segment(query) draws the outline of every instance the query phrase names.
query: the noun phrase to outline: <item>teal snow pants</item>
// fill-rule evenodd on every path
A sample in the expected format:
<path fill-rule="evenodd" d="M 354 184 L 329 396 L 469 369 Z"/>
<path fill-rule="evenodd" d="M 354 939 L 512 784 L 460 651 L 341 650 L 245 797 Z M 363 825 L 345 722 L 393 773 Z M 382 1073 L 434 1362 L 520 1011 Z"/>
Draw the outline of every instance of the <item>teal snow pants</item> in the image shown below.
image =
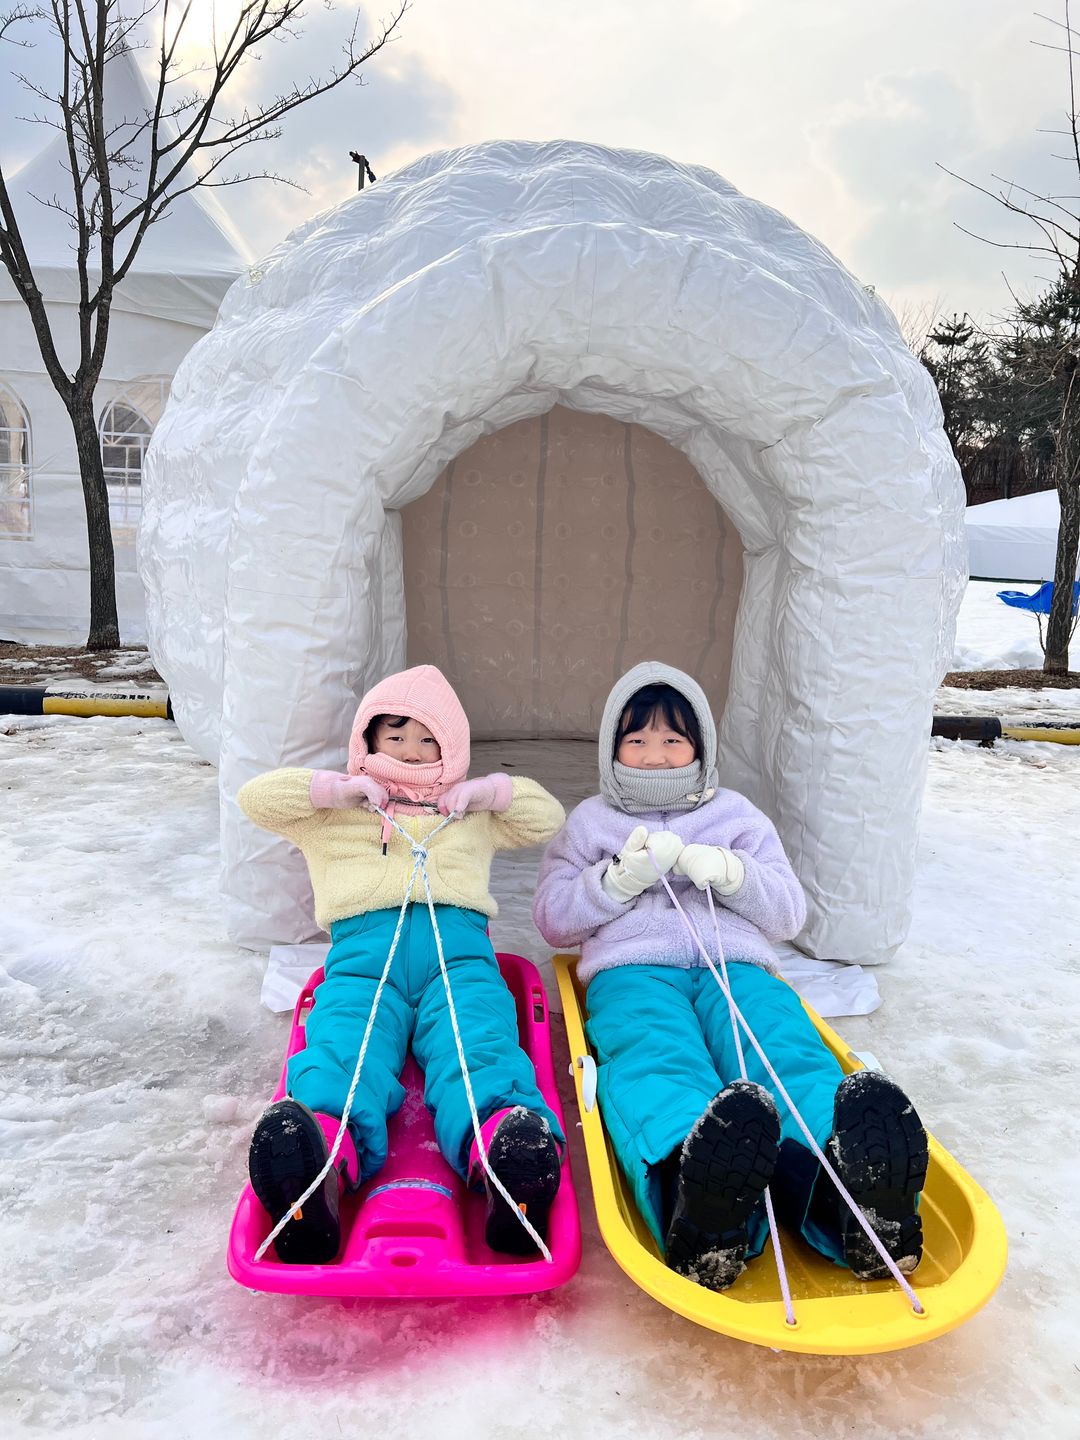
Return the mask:
<path fill-rule="evenodd" d="M 678 1148 L 715 1095 L 740 1074 L 726 998 L 708 969 L 630 964 L 599 972 L 589 984 L 586 999 L 589 1017 L 586 1029 L 598 1066 L 598 1096 L 607 1132 L 640 1211 L 662 1247 L 665 1218 L 659 1164 Z M 831 1133 L 834 1094 L 844 1072 L 820 1039 L 791 986 L 746 961 L 727 963 L 731 993 L 818 1144 L 823 1147 Z M 828 1204 L 810 1205 L 821 1170 L 785 1104 L 774 1090 L 756 1053 L 742 1034 L 748 1078 L 763 1085 L 774 1097 L 781 1119 L 781 1149 L 771 1191 L 778 1215 L 819 1251 L 837 1262 L 842 1258 L 838 1225 L 816 1217 L 830 1214 Z M 769 1235 L 763 1201 L 748 1224 L 751 1257 L 760 1253 Z M 822 1174 L 821 1186 L 832 1186 Z"/>
<path fill-rule="evenodd" d="M 401 1105 L 405 1093 L 399 1079 L 410 1044 L 425 1077 L 425 1101 L 433 1116 L 440 1152 L 464 1177 L 473 1131 L 427 904 L 411 903 L 407 909 L 396 954 L 380 1002 L 350 1114 L 349 1129 L 357 1148 L 362 1180 L 376 1173 L 387 1159 L 387 1121 Z M 464 908 L 438 904 L 434 906 L 480 1123 L 501 1109 L 521 1105 L 545 1117 L 559 1141 L 565 1140 L 555 1117 L 542 1098 L 531 1061 L 520 1047 L 515 1002 L 503 979 L 486 931 L 486 916 Z M 306 1047 L 288 1062 L 288 1093 L 313 1110 L 341 1117 L 375 992 L 400 914 L 397 908 L 378 910 L 333 923 L 324 979 L 306 1025 Z"/>

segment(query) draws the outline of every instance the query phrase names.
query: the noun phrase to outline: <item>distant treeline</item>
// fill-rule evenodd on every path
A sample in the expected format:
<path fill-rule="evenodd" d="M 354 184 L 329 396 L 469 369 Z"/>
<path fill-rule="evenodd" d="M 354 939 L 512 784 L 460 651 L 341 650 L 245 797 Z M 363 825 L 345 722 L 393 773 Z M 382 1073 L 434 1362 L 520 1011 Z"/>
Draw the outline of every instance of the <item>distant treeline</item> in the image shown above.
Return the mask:
<path fill-rule="evenodd" d="M 1026 447 L 1010 437 L 996 437 L 983 444 L 960 444 L 956 450 L 967 493 L 967 503 L 971 505 L 1055 488 L 1048 456 L 1032 446 Z"/>
<path fill-rule="evenodd" d="M 1062 306 L 1067 315 L 1054 315 L 1052 297 L 1042 297 L 1038 318 L 1044 324 L 1033 324 L 1029 313 L 1024 323 L 995 332 L 980 329 L 965 314 L 936 324 L 913 346 L 935 382 L 942 405 L 945 429 L 962 470 L 969 505 L 1054 488 L 1053 461 L 1064 386 L 1069 381 L 1068 360 L 1063 361 L 1059 320 L 1070 322 L 1072 306 Z"/>

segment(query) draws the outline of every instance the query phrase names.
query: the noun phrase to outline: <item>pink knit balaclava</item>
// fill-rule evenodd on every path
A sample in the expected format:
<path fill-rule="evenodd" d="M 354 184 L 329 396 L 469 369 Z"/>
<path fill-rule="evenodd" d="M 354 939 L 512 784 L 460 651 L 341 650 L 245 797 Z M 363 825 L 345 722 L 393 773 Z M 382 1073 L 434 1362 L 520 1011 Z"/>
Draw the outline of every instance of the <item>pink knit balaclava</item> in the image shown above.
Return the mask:
<path fill-rule="evenodd" d="M 349 745 L 348 774 L 368 774 L 387 787 L 393 800 L 408 802 L 435 801 L 448 787 L 467 777 L 470 761 L 470 732 L 468 720 L 455 692 L 436 666 L 421 665 L 384 678 L 364 696 L 354 720 Z M 409 764 L 380 753 L 370 753 L 364 738 L 365 730 L 377 715 L 407 716 L 426 726 L 440 746 L 441 756 L 438 762 Z"/>

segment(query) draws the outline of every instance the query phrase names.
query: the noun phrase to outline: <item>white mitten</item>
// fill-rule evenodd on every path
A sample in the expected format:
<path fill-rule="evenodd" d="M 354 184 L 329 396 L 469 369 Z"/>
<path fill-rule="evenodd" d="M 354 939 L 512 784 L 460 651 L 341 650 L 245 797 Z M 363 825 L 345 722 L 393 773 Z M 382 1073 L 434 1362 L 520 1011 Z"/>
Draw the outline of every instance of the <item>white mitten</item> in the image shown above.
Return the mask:
<path fill-rule="evenodd" d="M 675 865 L 676 872 L 689 878 L 698 889 L 703 891 L 710 886 L 719 895 L 728 897 L 741 889 L 745 874 L 744 864 L 737 854 L 725 848 L 699 844 L 685 845 Z"/>
<path fill-rule="evenodd" d="M 602 887 L 609 898 L 624 903 L 634 900 L 659 878 L 658 872 L 665 874 L 675 865 L 683 848 L 683 842 L 678 835 L 667 831 L 649 832 L 645 826 L 638 826 L 631 833 L 621 850 L 620 855 L 614 858 L 602 878 Z"/>

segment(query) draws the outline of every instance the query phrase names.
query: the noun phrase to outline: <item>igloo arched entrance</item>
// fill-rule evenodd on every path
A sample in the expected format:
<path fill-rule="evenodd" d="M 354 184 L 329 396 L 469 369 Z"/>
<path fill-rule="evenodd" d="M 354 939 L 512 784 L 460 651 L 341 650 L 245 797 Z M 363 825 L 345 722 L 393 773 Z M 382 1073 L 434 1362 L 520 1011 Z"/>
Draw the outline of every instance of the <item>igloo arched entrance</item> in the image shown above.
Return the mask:
<path fill-rule="evenodd" d="M 632 665 L 659 653 L 699 679 L 718 716 L 726 703 L 742 569 L 742 548 L 738 533 L 685 456 L 643 427 L 559 407 L 481 438 L 449 464 L 428 492 L 402 510 L 407 664 L 434 663 L 451 679 L 469 715 L 474 738 L 594 738 L 612 682 Z"/>
<path fill-rule="evenodd" d="M 400 512 L 480 437 L 560 406 L 646 427 L 683 453 L 740 532 L 745 571 L 720 738 L 721 776 L 772 815 L 810 898 L 803 942 L 812 953 L 846 959 L 883 959 L 905 936 L 932 694 L 944 668 L 962 579 L 962 490 L 929 378 L 907 350 L 891 315 L 813 239 L 704 169 L 588 145 L 498 143 L 429 157 L 298 230 L 226 298 L 217 327 L 186 361 L 148 457 L 141 553 L 153 649 L 186 737 L 221 769 L 223 881 L 235 937 L 251 944 L 311 934 L 307 881 L 300 858 L 244 821 L 233 802 L 238 785 L 257 771 L 281 764 L 340 765 L 355 697 L 406 658 Z"/>

